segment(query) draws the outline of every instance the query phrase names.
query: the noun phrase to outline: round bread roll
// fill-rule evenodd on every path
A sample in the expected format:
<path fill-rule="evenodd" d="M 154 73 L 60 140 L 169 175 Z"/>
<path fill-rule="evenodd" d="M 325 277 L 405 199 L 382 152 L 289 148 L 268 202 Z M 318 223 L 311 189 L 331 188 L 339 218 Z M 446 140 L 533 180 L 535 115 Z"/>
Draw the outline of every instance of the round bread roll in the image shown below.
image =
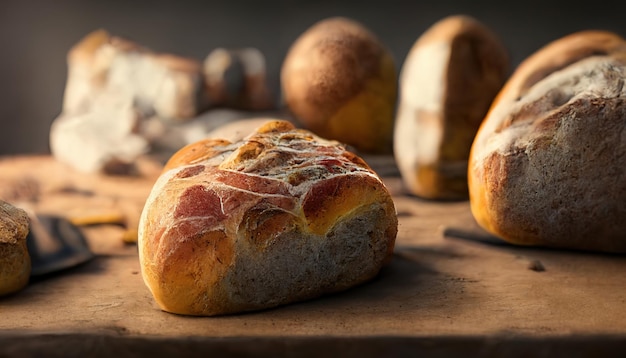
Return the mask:
<path fill-rule="evenodd" d="M 296 129 L 288 121 L 273 121 L 263 125 L 243 140 L 233 143 L 220 139 L 208 139 L 186 146 L 170 158 L 147 200 L 140 220 L 138 246 L 143 278 L 161 309 L 176 314 L 209 316 L 269 308 L 347 289 L 372 279 L 391 258 L 397 231 L 397 219 L 393 201 L 382 181 L 361 158 L 346 150 L 336 142 L 324 140 L 305 130 Z"/>
<path fill-rule="evenodd" d="M 27 213 L 23 210 L 8 203 L 0 200 L 0 296 L 16 292 L 22 289 L 28 284 L 31 271 L 31 262 L 27 247 L 26 237 L 29 231 L 29 221 Z"/>
<path fill-rule="evenodd" d="M 330 17 L 317 22 L 299 36 L 291 46 L 281 67 L 280 80 L 285 104 L 290 111 L 305 128 L 324 138 L 336 140 L 358 149 L 361 153 L 374 154 L 390 154 L 392 150 L 394 115 L 397 97 L 397 72 L 392 53 L 379 38 L 362 23 L 345 17 Z"/>
<path fill-rule="evenodd" d="M 471 150 L 468 174 L 471 210 L 478 223 L 487 230 L 503 239 L 516 244 L 611 252 L 626 252 L 626 86 L 626 42 L 616 34 L 603 31 L 582 31 L 564 37 L 545 46 L 521 64 L 499 94 L 478 132 Z"/>
<path fill-rule="evenodd" d="M 468 198 L 467 176 L 467 166 L 470 148 L 476 133 L 494 98 L 505 82 L 509 71 L 509 58 L 507 49 L 492 31 L 474 18 L 463 15 L 453 15 L 438 21 L 418 38 L 404 61 L 400 76 L 400 100 L 396 118 L 394 138 L 394 154 L 405 185 L 412 194 L 429 199 L 450 199 L 455 200 Z"/>

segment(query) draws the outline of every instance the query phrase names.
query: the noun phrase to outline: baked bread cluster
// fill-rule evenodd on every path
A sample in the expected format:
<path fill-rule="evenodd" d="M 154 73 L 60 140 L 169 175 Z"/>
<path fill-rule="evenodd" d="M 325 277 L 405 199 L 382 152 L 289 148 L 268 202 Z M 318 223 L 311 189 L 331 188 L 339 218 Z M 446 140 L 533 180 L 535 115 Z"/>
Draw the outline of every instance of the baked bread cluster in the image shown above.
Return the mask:
<path fill-rule="evenodd" d="M 372 279 L 392 257 L 397 228 L 397 219 L 393 201 L 383 182 L 363 160 L 336 142 L 324 140 L 305 130 L 297 129 L 288 121 L 270 121 L 242 140 L 235 142 L 219 139 L 206 139 L 183 148 L 170 159 L 148 198 L 140 220 L 138 245 L 143 278 L 159 306 L 165 311 L 189 315 L 215 315 L 262 309 L 308 299 L 349 288 Z"/>
<path fill-rule="evenodd" d="M 274 108 L 274 97 L 267 86 L 265 58 L 262 52 L 254 48 L 215 48 L 202 60 L 171 53 L 154 51 L 127 38 L 113 35 L 103 29 L 89 33 L 72 47 L 67 55 L 67 75 L 62 111 L 54 120 L 50 128 L 50 153 L 59 161 L 81 172 L 115 175 L 135 173 L 137 159 L 146 154 L 167 158 L 183 146 L 201 138 L 229 118 L 216 118 L 209 109 L 225 108 L 241 110 L 268 110 Z"/>
<path fill-rule="evenodd" d="M 521 63 L 495 100 L 473 143 L 469 164 L 469 183 L 471 210 L 479 224 L 495 235 L 516 244 L 612 252 L 626 252 L 626 89 L 626 42 L 619 35 L 604 31 L 582 31 L 564 37 L 548 44 Z"/>

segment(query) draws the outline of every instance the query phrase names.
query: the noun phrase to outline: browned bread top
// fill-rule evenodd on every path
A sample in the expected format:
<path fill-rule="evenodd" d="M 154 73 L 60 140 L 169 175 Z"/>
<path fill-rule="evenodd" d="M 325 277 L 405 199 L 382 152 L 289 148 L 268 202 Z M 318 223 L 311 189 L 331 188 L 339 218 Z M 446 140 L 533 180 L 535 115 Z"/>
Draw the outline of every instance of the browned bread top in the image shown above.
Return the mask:
<path fill-rule="evenodd" d="M 626 139 L 626 42 L 616 34 L 598 31 L 583 31 L 565 37 L 547 45 L 522 63 L 502 90 L 478 132 L 470 154 L 469 180 L 471 209 L 478 222 L 488 230 L 509 241 L 521 244 L 616 252 L 626 252 Z"/>
<path fill-rule="evenodd" d="M 439 20 L 418 38 L 404 61 L 400 77 L 400 100 L 396 116 L 394 139 L 394 154 L 407 189 L 413 194 L 430 199 L 466 199 L 468 195 L 467 182 L 467 162 L 470 148 L 476 132 L 496 95 L 506 80 L 509 73 L 509 57 L 507 49 L 494 32 L 478 20 L 466 15 L 453 15 Z"/>
<path fill-rule="evenodd" d="M 551 74 L 557 72 L 586 58 L 594 56 L 609 56 L 623 59 L 626 54 L 626 43 L 621 36 L 613 32 L 598 30 L 586 30 L 570 34 L 549 43 L 524 60 L 517 68 L 501 92 L 496 101 L 515 99 L 524 95 L 534 85 Z"/>
<path fill-rule="evenodd" d="M 14 206 L 11 204 L 0 200 L 0 296 L 6 294 L 15 292 L 23 288 L 28 282 L 31 270 L 31 263 L 29 254 L 27 249 L 26 240 L 29 230 L 29 219 L 27 214 L 24 210 Z"/>
<path fill-rule="evenodd" d="M 285 121 L 272 121 L 261 126 L 258 130 L 242 140 L 234 143 L 217 139 L 208 139 L 185 147 L 170 159 L 147 201 L 142 216 L 139 233 L 140 254 L 144 279 L 161 307 L 170 312 L 197 315 L 213 315 L 265 308 L 309 298 L 347 288 L 374 277 L 382 266 L 391 259 L 397 228 L 397 221 L 393 202 L 383 183 L 364 161 L 334 142 L 324 140 Z"/>
<path fill-rule="evenodd" d="M 29 231 L 29 224 L 28 217 L 25 211 L 14 206 L 4 201 L 0 201 L 0 243 L 7 243 L 14 244 L 24 239 L 27 235 Z"/>
<path fill-rule="evenodd" d="M 281 68 L 281 86 L 285 103 L 296 119 L 302 123 L 304 127 L 322 137 L 337 140 L 352 146 L 365 153 L 389 153 L 392 146 L 393 117 L 397 96 L 397 77 L 395 64 L 391 53 L 378 37 L 363 25 L 351 19 L 343 17 L 330 17 L 316 23 L 299 36 L 289 49 Z"/>

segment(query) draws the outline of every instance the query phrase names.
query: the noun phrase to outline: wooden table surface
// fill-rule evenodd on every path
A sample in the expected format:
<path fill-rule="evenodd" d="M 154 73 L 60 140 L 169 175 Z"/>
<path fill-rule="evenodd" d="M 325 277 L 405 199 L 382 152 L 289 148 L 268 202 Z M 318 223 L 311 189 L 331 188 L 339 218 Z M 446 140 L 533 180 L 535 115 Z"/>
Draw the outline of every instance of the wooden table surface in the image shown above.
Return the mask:
<path fill-rule="evenodd" d="M 476 226 L 469 211 L 468 202 L 444 202 L 426 201 L 403 194 L 400 179 L 395 175 L 384 178 L 393 194 L 399 218 L 399 227 L 394 258 L 375 280 L 339 294 L 259 312 L 217 317 L 186 317 L 159 311 L 142 280 L 136 245 L 122 242 L 125 227 L 118 225 L 100 225 L 83 227 L 96 258 L 82 265 L 50 276 L 31 281 L 25 289 L 13 295 L 0 298 L 0 356 L 68 356 L 205 356 L 210 353 L 220 356 L 318 356 L 322 354 L 365 357 L 392 356 L 585 356 L 604 356 L 626 354 L 626 256 L 520 247 L 463 238 L 453 232 L 475 231 Z M 78 212 L 117 211 L 125 215 L 129 228 L 134 225 L 159 168 L 148 160 L 141 170 L 142 175 L 131 178 L 109 177 L 76 173 L 47 156 L 7 157 L 0 161 L 0 197 L 16 202 L 26 202 L 39 213 L 74 215 Z"/>

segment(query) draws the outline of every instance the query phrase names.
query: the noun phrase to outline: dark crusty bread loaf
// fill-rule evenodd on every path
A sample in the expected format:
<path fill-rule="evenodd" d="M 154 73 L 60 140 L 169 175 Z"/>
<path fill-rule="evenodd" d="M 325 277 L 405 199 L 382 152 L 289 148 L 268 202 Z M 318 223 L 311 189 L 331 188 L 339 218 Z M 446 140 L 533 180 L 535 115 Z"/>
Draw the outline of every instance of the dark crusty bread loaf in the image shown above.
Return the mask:
<path fill-rule="evenodd" d="M 467 179 L 467 164 L 471 145 L 475 135 L 494 98 L 505 82 L 509 73 L 509 59 L 508 52 L 504 45 L 488 27 L 471 17 L 463 15 L 453 15 L 438 21 L 418 38 L 404 61 L 400 77 L 400 99 L 396 118 L 394 140 L 394 154 L 405 185 L 411 193 L 428 199 L 468 199 Z"/>
<path fill-rule="evenodd" d="M 24 288 L 29 281 L 31 270 L 31 263 L 30 256 L 28 252 L 26 238 L 29 231 L 29 218 L 25 211 L 6 202 L 0 200 L 0 296 L 3 295 L 16 292 Z"/>
<path fill-rule="evenodd" d="M 346 289 L 372 279 L 391 258 L 397 230 L 397 219 L 392 198 L 380 179 L 363 160 L 334 142 L 324 140 L 285 121 L 270 121 L 239 142 L 232 143 L 222 139 L 207 139 L 183 148 L 170 159 L 147 200 L 139 227 L 139 252 L 143 277 L 159 306 L 165 311 L 190 315 L 216 315 L 268 308 Z"/>
<path fill-rule="evenodd" d="M 618 34 L 602 31 L 583 31 L 566 36 L 545 46 L 522 63 L 499 94 L 478 132 L 472 147 L 468 172 L 471 208 L 478 223 L 491 232 L 512 243 L 611 252 L 626 252 L 626 86 L 626 43 Z"/>

